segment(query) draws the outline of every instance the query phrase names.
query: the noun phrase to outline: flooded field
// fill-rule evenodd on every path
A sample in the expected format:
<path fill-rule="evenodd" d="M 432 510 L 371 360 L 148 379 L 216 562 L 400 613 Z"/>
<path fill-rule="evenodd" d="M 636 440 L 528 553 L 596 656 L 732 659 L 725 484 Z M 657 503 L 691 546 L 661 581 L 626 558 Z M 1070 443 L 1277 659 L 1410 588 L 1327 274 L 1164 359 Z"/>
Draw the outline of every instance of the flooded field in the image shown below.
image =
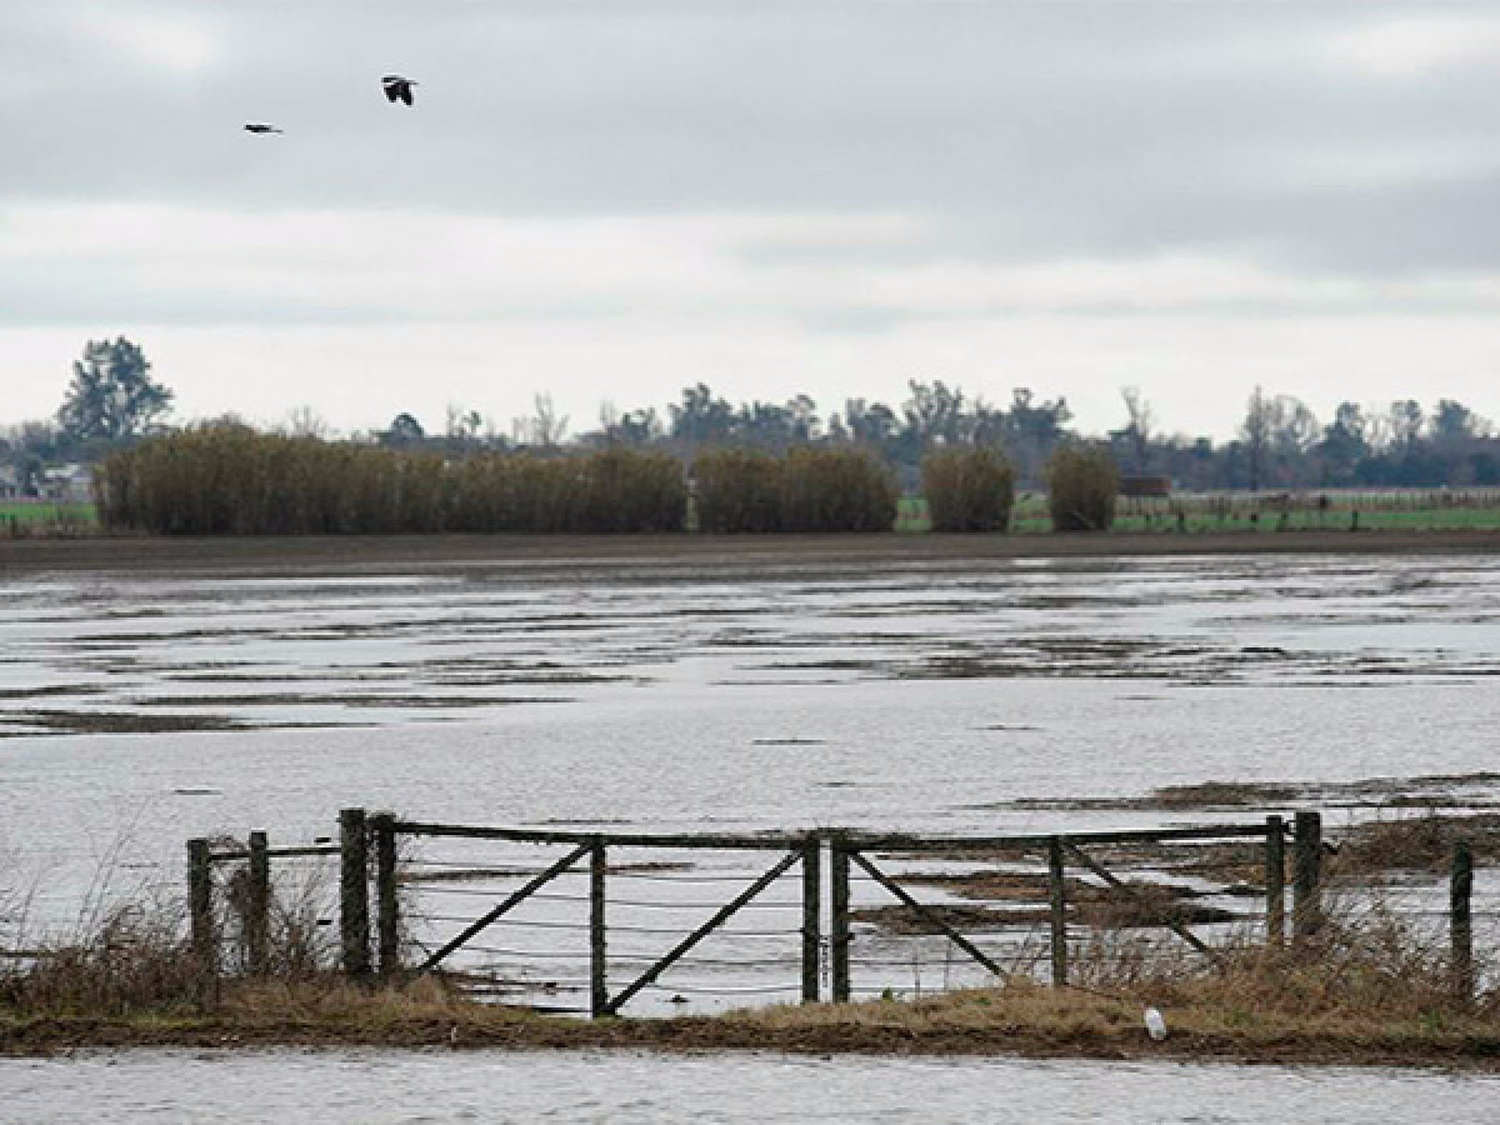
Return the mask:
<path fill-rule="evenodd" d="M 1500 715 L 1500 558 L 1291 556 L 1038 560 L 837 560 L 788 557 L 707 565 L 686 559 L 419 562 L 381 569 L 230 567 L 11 575 L 0 580 L 0 852 L 32 930 L 68 925 L 104 902 L 145 893 L 180 894 L 185 839 L 264 828 L 281 844 L 330 836 L 340 806 L 392 809 L 412 819 L 619 831 L 785 830 L 829 825 L 950 835 L 1251 819 L 1303 804 L 1322 809 L 1330 829 L 1437 808 L 1490 809 L 1500 797 L 1493 738 Z M 895 1065 L 955 1082 L 952 1109 L 923 1096 L 923 1119 L 960 1119 L 993 1082 L 1017 1108 L 1058 1082 L 1085 1098 L 1073 1115 L 1019 1113 L 1015 1120 L 1249 1120 L 1236 1083 L 1272 1099 L 1312 1082 L 1325 1120 L 1372 1120 L 1410 1094 L 1413 1106 L 1458 1089 L 1493 1098 L 1493 1084 L 1444 1086 L 1445 1080 L 1219 1070 L 911 1061 Z M 667 1067 L 685 1090 L 734 1070 L 722 1107 L 695 1117 L 765 1120 L 808 1119 L 806 1098 L 846 1080 L 874 1098 L 859 1063 L 538 1058 L 516 1065 L 481 1059 L 463 1073 L 491 1076 L 506 1095 L 441 1077 L 455 1116 L 525 1113 L 528 1082 L 600 1080 L 570 1103 L 570 1120 L 669 1120 L 651 1076 Z M 67 1089 L 85 1102 L 92 1082 L 136 1081 L 164 1120 L 296 1120 L 270 1111 L 192 1106 L 192 1087 L 163 1076 L 211 1066 L 229 1084 L 274 1068 L 294 1105 L 299 1084 L 394 1083 L 389 1118 L 343 1117 L 331 1093 L 318 1120 L 417 1120 L 414 1093 L 452 1065 L 447 1056 L 267 1055 L 215 1060 L 152 1055 L 98 1056 L 69 1064 Z M 656 999 L 706 1011 L 796 987 L 784 964 L 700 997 L 689 974 Z M 965 980 L 940 940 L 920 956 L 902 950 L 899 995 Z M 541 963 L 534 983 L 561 1007 L 578 998 L 562 964 Z M 1122 1118 L 1118 1091 L 1137 1081 L 1179 1091 Z M 794 927 L 796 894 L 775 889 L 757 924 Z M 901 1083 L 863 1119 L 915 1119 Z M 1481 934 L 1500 892 L 1487 867 L 1475 884 Z M 1171 800 L 1163 788 L 1229 781 L 1257 785 Z M 42 1089 L 59 1063 L 2 1064 Z M 454 858 L 430 849 L 421 860 L 504 866 L 503 852 Z M 688 870 L 689 897 L 733 870 Z M 1439 881 L 1416 879 L 1404 893 L 1438 904 Z M 855 992 L 881 992 L 887 979 L 869 975 Z M 928 870 L 933 886 L 963 870 Z M 1453 1121 L 1474 1103 L 1455 1093 Z M 758 949 L 750 932 L 728 954 Z"/>
<path fill-rule="evenodd" d="M 386 576 L 155 573 L 29 575 L 0 583 L 0 844 L 10 856 L 51 869 L 44 896 L 78 880 L 60 875 L 112 855 L 131 863 L 176 854 L 188 835 L 262 827 L 284 840 L 327 834 L 344 803 L 467 822 L 677 829 L 842 825 L 950 832 L 1130 821 L 1137 813 L 1067 809 L 1069 799 L 1140 796 L 1157 787 L 1217 780 L 1329 782 L 1478 774 L 1494 767 L 1493 734 L 1500 709 L 1500 560 L 1482 556 L 1393 558 L 1269 557 L 876 564 L 853 571 L 833 563 L 700 567 L 646 559 L 620 564 L 437 565 Z M 1462 793 L 1468 803 L 1494 796 L 1483 777 Z M 1390 795 L 1373 792 L 1338 804 L 1380 804 Z"/>
<path fill-rule="evenodd" d="M 419 1122 L 811 1122 L 990 1122 L 1035 1125 L 1093 1122 L 1127 1125 L 1215 1122 L 1219 1125 L 1302 1119 L 1325 1125 L 1441 1121 L 1459 1125 L 1488 1125 L 1500 1112 L 1500 1078 L 1319 1068 L 912 1058 L 790 1059 L 772 1055 L 669 1057 L 629 1053 L 515 1054 L 352 1052 L 203 1054 L 197 1052 L 96 1053 L 68 1060 L 0 1061 L 0 1122 L 106 1125 L 128 1122 L 306 1125 L 414 1125 Z"/>

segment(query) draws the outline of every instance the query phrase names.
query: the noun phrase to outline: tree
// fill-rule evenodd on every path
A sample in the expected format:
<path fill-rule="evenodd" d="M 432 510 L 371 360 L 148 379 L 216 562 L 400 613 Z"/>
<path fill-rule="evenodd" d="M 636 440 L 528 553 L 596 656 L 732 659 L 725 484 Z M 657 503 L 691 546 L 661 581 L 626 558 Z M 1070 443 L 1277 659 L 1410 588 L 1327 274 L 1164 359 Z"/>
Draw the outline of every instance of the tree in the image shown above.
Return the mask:
<path fill-rule="evenodd" d="M 1072 414 L 1064 398 L 1037 403 L 1030 388 L 1014 388 L 1011 408 L 1005 415 L 1004 444 L 1022 479 L 1035 480 L 1044 464 L 1066 436 L 1065 427 Z"/>
<path fill-rule="evenodd" d="M 682 391 L 682 405 L 669 405 L 670 425 L 669 433 L 672 438 L 690 448 L 706 443 L 723 442 L 730 436 L 734 421 L 734 410 L 726 400 L 715 397 L 707 384 L 699 383 Z"/>
<path fill-rule="evenodd" d="M 1121 389 L 1121 395 L 1127 410 L 1128 422 L 1125 433 L 1134 455 L 1135 466 L 1137 473 L 1146 473 L 1154 425 L 1154 412 L 1138 387 L 1130 386 Z"/>
<path fill-rule="evenodd" d="M 533 396 L 534 408 L 531 417 L 518 417 L 513 420 L 512 431 L 518 444 L 550 449 L 560 444 L 568 428 L 570 418 L 566 415 L 558 415 L 550 393 L 538 393 Z"/>
<path fill-rule="evenodd" d="M 380 434 L 379 439 L 382 445 L 398 448 L 421 445 L 426 439 L 426 433 L 420 422 L 411 413 L 403 412 L 394 417 L 388 430 Z"/>
<path fill-rule="evenodd" d="M 1248 401 L 1246 415 L 1241 427 L 1241 434 L 1249 463 L 1249 487 L 1252 492 L 1259 490 L 1273 423 L 1273 409 L 1271 401 L 1264 393 L 1262 387 L 1257 385 Z"/>
<path fill-rule="evenodd" d="M 1337 407 L 1334 422 L 1324 429 L 1322 439 L 1316 448 L 1324 464 L 1327 483 L 1341 484 L 1349 482 L 1358 463 L 1370 455 L 1371 448 L 1367 435 L 1368 425 L 1363 412 L 1357 404 L 1345 401 Z"/>
<path fill-rule="evenodd" d="M 141 348 L 120 336 L 114 341 L 89 341 L 85 346 L 82 359 L 73 363 L 73 378 L 64 401 L 57 414 L 58 422 L 68 436 L 78 440 L 100 440 L 116 442 L 140 436 L 153 429 L 157 419 L 170 411 L 174 392 L 150 378 L 150 366 Z"/>
<path fill-rule="evenodd" d="M 330 429 L 325 419 L 311 405 L 304 405 L 292 409 L 287 416 L 286 430 L 291 436 L 325 440 L 328 436 Z"/>
<path fill-rule="evenodd" d="M 1441 399 L 1434 411 L 1429 423 L 1429 431 L 1434 443 L 1456 445 L 1486 437 L 1490 427 L 1487 421 L 1456 400 Z"/>
<path fill-rule="evenodd" d="M 1409 453 L 1419 440 L 1425 420 L 1423 411 L 1419 403 L 1414 400 L 1402 400 L 1391 403 L 1388 416 L 1392 446 L 1399 451 Z"/>

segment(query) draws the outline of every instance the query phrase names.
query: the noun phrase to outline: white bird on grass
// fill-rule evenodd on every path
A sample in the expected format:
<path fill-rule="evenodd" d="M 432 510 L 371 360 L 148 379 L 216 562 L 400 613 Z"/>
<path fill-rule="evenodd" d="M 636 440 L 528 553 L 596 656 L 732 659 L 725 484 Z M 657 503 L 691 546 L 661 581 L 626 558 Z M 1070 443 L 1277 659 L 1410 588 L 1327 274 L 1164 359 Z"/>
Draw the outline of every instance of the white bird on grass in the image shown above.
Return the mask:
<path fill-rule="evenodd" d="M 1157 1041 L 1165 1040 L 1167 1034 L 1167 1027 L 1162 1013 L 1156 1007 L 1147 1007 L 1144 1013 L 1144 1024 L 1152 1040 Z"/>

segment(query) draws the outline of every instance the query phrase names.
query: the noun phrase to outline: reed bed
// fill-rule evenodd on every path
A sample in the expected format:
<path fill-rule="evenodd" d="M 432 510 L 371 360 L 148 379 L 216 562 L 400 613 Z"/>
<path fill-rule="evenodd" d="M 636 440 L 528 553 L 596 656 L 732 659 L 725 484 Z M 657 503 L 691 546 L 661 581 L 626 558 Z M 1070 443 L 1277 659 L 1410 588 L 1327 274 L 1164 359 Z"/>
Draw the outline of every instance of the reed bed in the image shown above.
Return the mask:
<path fill-rule="evenodd" d="M 1015 473 L 1004 455 L 996 449 L 980 448 L 943 450 L 929 455 L 922 462 L 923 489 L 932 530 L 943 532 L 1000 532 L 1008 529 L 1015 500 Z"/>
<path fill-rule="evenodd" d="M 759 451 L 726 448 L 702 451 L 693 463 L 698 528 L 719 533 L 760 532 L 878 532 L 891 530 L 896 522 L 899 493 L 892 473 L 882 464 L 860 450 L 799 447 L 779 458 Z"/>
<path fill-rule="evenodd" d="M 1113 523 L 1119 488 L 1118 470 L 1108 452 L 1102 448 L 1079 445 L 1064 445 L 1054 453 L 1047 466 L 1048 506 L 1054 530 L 1067 532 L 1086 531 L 1107 531 Z"/>
<path fill-rule="evenodd" d="M 238 428 L 207 428 L 179 432 L 112 455 L 95 476 L 100 516 L 106 528 L 169 535 L 278 535 L 429 533 L 442 531 L 592 533 L 682 531 L 687 512 L 687 488 L 678 462 L 669 455 L 616 448 L 576 456 L 488 455 L 452 463 L 435 454 L 256 432 Z"/>

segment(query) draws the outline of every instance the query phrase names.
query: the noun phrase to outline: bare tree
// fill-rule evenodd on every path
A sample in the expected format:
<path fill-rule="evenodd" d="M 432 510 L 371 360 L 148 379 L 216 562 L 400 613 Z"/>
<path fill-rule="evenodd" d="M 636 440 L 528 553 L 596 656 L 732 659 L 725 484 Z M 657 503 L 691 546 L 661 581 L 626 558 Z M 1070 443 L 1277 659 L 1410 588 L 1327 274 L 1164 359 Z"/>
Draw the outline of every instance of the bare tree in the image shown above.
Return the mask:
<path fill-rule="evenodd" d="M 450 403 L 446 408 L 445 435 L 450 445 L 461 450 L 477 443 L 483 420 L 479 412 Z"/>
<path fill-rule="evenodd" d="M 534 395 L 534 408 L 532 416 L 513 419 L 512 431 L 515 440 L 520 444 L 550 448 L 557 446 L 567 431 L 569 420 L 567 415 L 557 415 L 551 393 L 542 393 Z"/>
<path fill-rule="evenodd" d="M 1120 392 L 1126 408 L 1128 417 L 1127 433 L 1135 459 L 1137 472 L 1144 473 L 1147 468 L 1155 422 L 1153 409 L 1137 386 L 1123 387 Z"/>
<path fill-rule="evenodd" d="M 302 405 L 294 408 L 288 413 L 286 427 L 287 432 L 294 437 L 301 437 L 325 440 L 331 429 L 325 419 L 310 405 Z"/>

